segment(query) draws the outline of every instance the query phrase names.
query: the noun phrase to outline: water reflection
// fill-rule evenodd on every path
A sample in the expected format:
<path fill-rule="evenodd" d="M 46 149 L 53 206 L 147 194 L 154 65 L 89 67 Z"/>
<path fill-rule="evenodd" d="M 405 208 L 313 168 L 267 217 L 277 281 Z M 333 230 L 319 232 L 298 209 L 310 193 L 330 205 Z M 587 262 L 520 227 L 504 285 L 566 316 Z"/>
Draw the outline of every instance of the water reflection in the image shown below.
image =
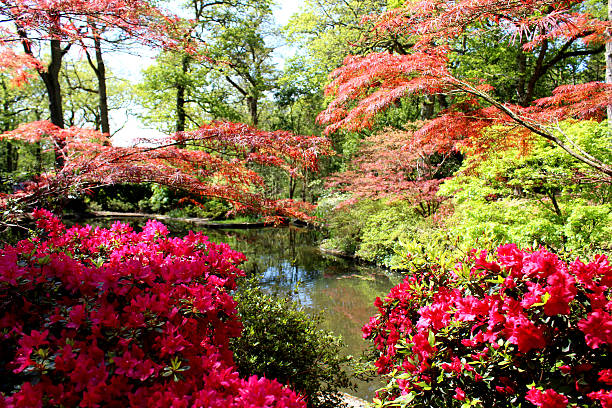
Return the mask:
<path fill-rule="evenodd" d="M 362 340 L 361 328 L 375 312 L 373 301 L 375 297 L 385 295 L 391 287 L 399 282 L 399 277 L 395 277 L 380 269 L 357 264 L 348 260 L 324 254 L 317 248 L 318 235 L 316 231 L 291 227 L 281 228 L 266 228 L 246 230 L 212 230 L 189 224 L 172 222 L 165 222 L 172 234 L 181 235 L 190 229 L 204 231 L 211 241 L 228 243 L 233 249 L 244 253 L 247 257 L 247 262 L 242 266 L 247 275 L 260 274 L 262 287 L 273 293 L 285 296 L 289 295 L 303 306 L 317 312 L 323 311 L 323 327 L 341 336 L 347 345 L 346 353 L 359 357 L 368 345 Z M 382 384 L 360 383 L 356 395 L 371 400 L 375 390 Z M 135 227 L 144 225 L 143 219 L 123 220 Z M 110 225 L 113 220 L 95 219 L 94 224 L 104 226 Z"/>

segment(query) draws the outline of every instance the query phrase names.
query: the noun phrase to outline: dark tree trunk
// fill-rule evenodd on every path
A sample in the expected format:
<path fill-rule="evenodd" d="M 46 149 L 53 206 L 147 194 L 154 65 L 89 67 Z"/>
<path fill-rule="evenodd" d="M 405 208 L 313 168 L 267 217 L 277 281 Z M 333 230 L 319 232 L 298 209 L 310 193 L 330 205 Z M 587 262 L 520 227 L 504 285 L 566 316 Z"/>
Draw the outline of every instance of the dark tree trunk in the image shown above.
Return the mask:
<path fill-rule="evenodd" d="M 43 164 L 42 149 L 41 142 L 37 142 L 35 145 L 35 150 L 36 166 L 36 170 L 38 174 L 42 174 L 43 168 Z"/>
<path fill-rule="evenodd" d="M 182 75 L 177 82 L 176 87 L 177 87 L 176 106 L 177 119 L 176 122 L 176 132 L 184 132 L 186 128 L 186 94 L 185 77 L 189 70 L 189 55 L 183 55 L 181 62 L 181 71 Z"/>
<path fill-rule="evenodd" d="M 101 132 L 110 136 L 110 128 L 108 106 L 108 99 L 106 81 L 106 72 L 102 52 L 100 39 L 99 36 L 95 38 L 95 48 L 97 69 L 94 69 L 98 82 L 99 103 L 100 119 L 100 127 Z"/>
<path fill-rule="evenodd" d="M 51 61 L 46 71 L 38 71 L 45 85 L 48 94 L 49 104 L 50 119 L 52 123 L 61 128 L 65 128 L 63 112 L 61 88 L 59 80 L 59 75 L 61 68 L 62 58 L 65 53 L 61 46 L 60 40 L 54 39 L 50 41 L 51 53 Z M 55 157 L 55 167 L 60 170 L 64 165 L 64 158 L 62 152 L 64 146 L 64 142 L 57 140 L 54 147 Z"/>
<path fill-rule="evenodd" d="M 259 126 L 258 125 L 258 99 L 256 96 L 250 95 L 246 97 L 247 101 L 247 104 L 251 120 L 251 124 L 255 127 Z"/>
<path fill-rule="evenodd" d="M 448 102 L 445 94 L 438 94 L 437 100 L 441 110 L 447 109 L 448 107 Z"/>
<path fill-rule="evenodd" d="M 87 50 L 85 51 L 88 63 L 96 75 L 98 85 L 99 107 L 98 105 L 99 121 L 97 117 L 96 126 L 101 132 L 110 136 L 110 127 L 108 101 L 106 78 L 106 70 L 103 56 L 100 36 L 101 32 L 93 23 L 90 23 L 93 31 L 95 56 L 95 64 Z"/>
<path fill-rule="evenodd" d="M 307 190 L 308 181 L 309 177 L 309 171 L 307 170 L 305 170 L 302 187 L 302 201 L 305 202 L 306 202 Z"/>
<path fill-rule="evenodd" d="M 6 141 L 6 161 L 5 163 L 7 172 L 12 172 L 17 169 L 18 155 L 18 150 L 10 141 Z"/>
<path fill-rule="evenodd" d="M 293 176 L 289 175 L 289 199 L 293 199 L 294 197 L 294 195 L 296 184 Z"/>
<path fill-rule="evenodd" d="M 516 90 L 517 94 L 518 104 L 522 106 L 526 106 L 526 96 L 525 89 L 526 85 L 527 65 L 527 59 L 525 54 L 522 49 L 523 41 L 520 42 L 517 57 L 517 68 L 518 70 L 517 75 Z"/>
<path fill-rule="evenodd" d="M 421 110 L 421 119 L 426 120 L 430 119 L 432 118 L 434 114 L 435 100 L 435 95 L 425 95 Z"/>
<path fill-rule="evenodd" d="M 59 75 L 61 68 L 62 58 L 69 49 L 71 44 L 67 44 L 66 48 L 62 48 L 61 41 L 57 38 L 52 38 L 50 42 L 51 60 L 46 70 L 42 69 L 38 69 L 38 73 L 45 85 L 47 92 L 49 104 L 49 112 L 51 122 L 60 128 L 64 128 L 64 124 L 62 100 L 61 88 L 59 80 Z M 26 54 L 33 56 L 33 52 L 31 46 L 31 42 L 28 37 L 26 30 L 17 24 L 17 31 Z M 54 145 L 55 159 L 55 168 L 62 168 L 64 165 L 64 158 L 62 152 L 65 143 L 60 140 L 56 140 Z M 58 31 L 52 28 L 50 34 L 53 35 Z"/>
<path fill-rule="evenodd" d="M 46 71 L 40 71 L 39 73 L 46 87 L 49 100 L 49 109 L 51 122 L 60 128 L 64 128 L 64 124 L 61 89 L 59 79 L 59 74 L 64 53 L 59 40 L 51 40 L 51 61 Z"/>

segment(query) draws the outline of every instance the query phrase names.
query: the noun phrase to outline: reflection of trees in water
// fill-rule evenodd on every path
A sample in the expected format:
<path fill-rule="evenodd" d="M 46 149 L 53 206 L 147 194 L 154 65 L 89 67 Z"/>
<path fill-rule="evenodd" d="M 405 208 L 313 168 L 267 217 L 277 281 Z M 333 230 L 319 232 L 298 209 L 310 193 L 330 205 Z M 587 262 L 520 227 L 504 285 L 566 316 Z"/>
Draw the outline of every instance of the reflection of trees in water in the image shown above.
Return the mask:
<path fill-rule="evenodd" d="M 289 228 L 266 228 L 254 230 L 240 230 L 226 231 L 222 234 L 211 234 L 211 240 L 226 242 L 236 250 L 243 252 L 247 257 L 248 261 L 242 268 L 249 274 L 260 274 L 262 285 L 275 292 L 290 292 L 299 283 L 307 285 L 320 278 L 322 274 L 328 270 L 329 261 L 323 258 L 316 247 L 318 237 L 316 231 L 287 227 Z M 331 268 L 337 273 L 346 273 L 348 265 L 339 266 L 335 265 Z"/>

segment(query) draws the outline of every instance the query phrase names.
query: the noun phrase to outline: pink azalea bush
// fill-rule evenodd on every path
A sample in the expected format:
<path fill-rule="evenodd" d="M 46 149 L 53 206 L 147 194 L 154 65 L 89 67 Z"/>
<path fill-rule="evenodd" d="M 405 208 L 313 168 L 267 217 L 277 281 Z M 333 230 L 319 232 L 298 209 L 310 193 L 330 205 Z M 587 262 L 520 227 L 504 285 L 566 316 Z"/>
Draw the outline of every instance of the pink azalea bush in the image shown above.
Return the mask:
<path fill-rule="evenodd" d="M 236 305 L 229 292 L 235 288 L 235 279 L 243 273 L 236 267 L 245 257 L 226 245 L 209 242 L 201 233 L 190 233 L 183 238 L 170 238 L 165 225 L 150 220 L 142 232 L 136 233 L 128 225 L 116 223 L 109 229 L 76 226 L 68 229 L 46 210 L 37 210 L 34 215 L 37 219 L 38 234 L 0 251 L 0 403 L 0 407 L 40 407 L 44 406 L 121 407 L 305 407 L 302 398 L 275 381 L 253 376 L 245 380 L 238 376 L 228 344 L 231 338 L 240 335 L 241 325 L 236 316 Z"/>
<path fill-rule="evenodd" d="M 578 407 L 612 407 L 612 268 L 606 256 L 596 256 L 588 264 L 577 259 L 569 265 L 545 250 L 524 251 L 512 244 L 499 247 L 494 254 L 473 252 L 450 272 L 431 266 L 428 273 L 408 276 L 383 299 L 377 298 L 375 304 L 380 312 L 363 328 L 364 336 L 375 343 L 378 373 L 389 375 L 389 382 L 378 394 L 377 407 L 393 401 L 395 406 L 426 407 L 442 406 L 447 407 L 526 407 L 533 406 L 545 408 Z"/>

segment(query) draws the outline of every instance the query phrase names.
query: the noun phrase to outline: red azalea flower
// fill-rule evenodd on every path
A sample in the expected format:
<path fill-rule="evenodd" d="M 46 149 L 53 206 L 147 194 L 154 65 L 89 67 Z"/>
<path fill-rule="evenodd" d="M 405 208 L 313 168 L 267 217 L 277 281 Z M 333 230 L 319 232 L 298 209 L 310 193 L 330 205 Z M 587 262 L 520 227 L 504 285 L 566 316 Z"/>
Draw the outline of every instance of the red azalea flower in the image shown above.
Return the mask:
<path fill-rule="evenodd" d="M 455 388 L 455 395 L 452 397 L 460 401 L 464 401 L 465 399 L 465 393 L 460 387 L 456 387 L 458 388 Z"/>
<path fill-rule="evenodd" d="M 601 391 L 593 392 L 592 392 L 586 395 L 593 400 L 597 400 L 601 403 L 602 407 L 603 408 L 612 408 L 612 391 L 611 391 L 599 390 Z"/>
<path fill-rule="evenodd" d="M 604 344 L 612 344 L 612 316 L 608 313 L 602 310 L 595 310 L 584 319 L 578 322 L 578 326 L 585 335 L 585 339 L 589 347 L 595 349 Z"/>
<path fill-rule="evenodd" d="M 612 385 L 612 369 L 604 369 L 606 370 L 602 370 L 598 373 L 599 377 L 598 381 L 604 383 L 608 385 Z"/>
<path fill-rule="evenodd" d="M 563 395 L 558 393 L 552 389 L 548 389 L 544 392 L 534 388 L 531 388 L 526 395 L 526 399 L 538 407 L 543 408 L 566 408 L 568 403 L 568 399 Z"/>
<path fill-rule="evenodd" d="M 559 270 L 548 276 L 547 281 L 549 285 L 546 290 L 550 295 L 550 297 L 544 306 L 544 312 L 549 316 L 560 314 L 569 314 L 570 312 L 569 302 L 573 300 L 577 293 L 575 285 L 575 279 L 566 272 L 562 270 Z"/>

